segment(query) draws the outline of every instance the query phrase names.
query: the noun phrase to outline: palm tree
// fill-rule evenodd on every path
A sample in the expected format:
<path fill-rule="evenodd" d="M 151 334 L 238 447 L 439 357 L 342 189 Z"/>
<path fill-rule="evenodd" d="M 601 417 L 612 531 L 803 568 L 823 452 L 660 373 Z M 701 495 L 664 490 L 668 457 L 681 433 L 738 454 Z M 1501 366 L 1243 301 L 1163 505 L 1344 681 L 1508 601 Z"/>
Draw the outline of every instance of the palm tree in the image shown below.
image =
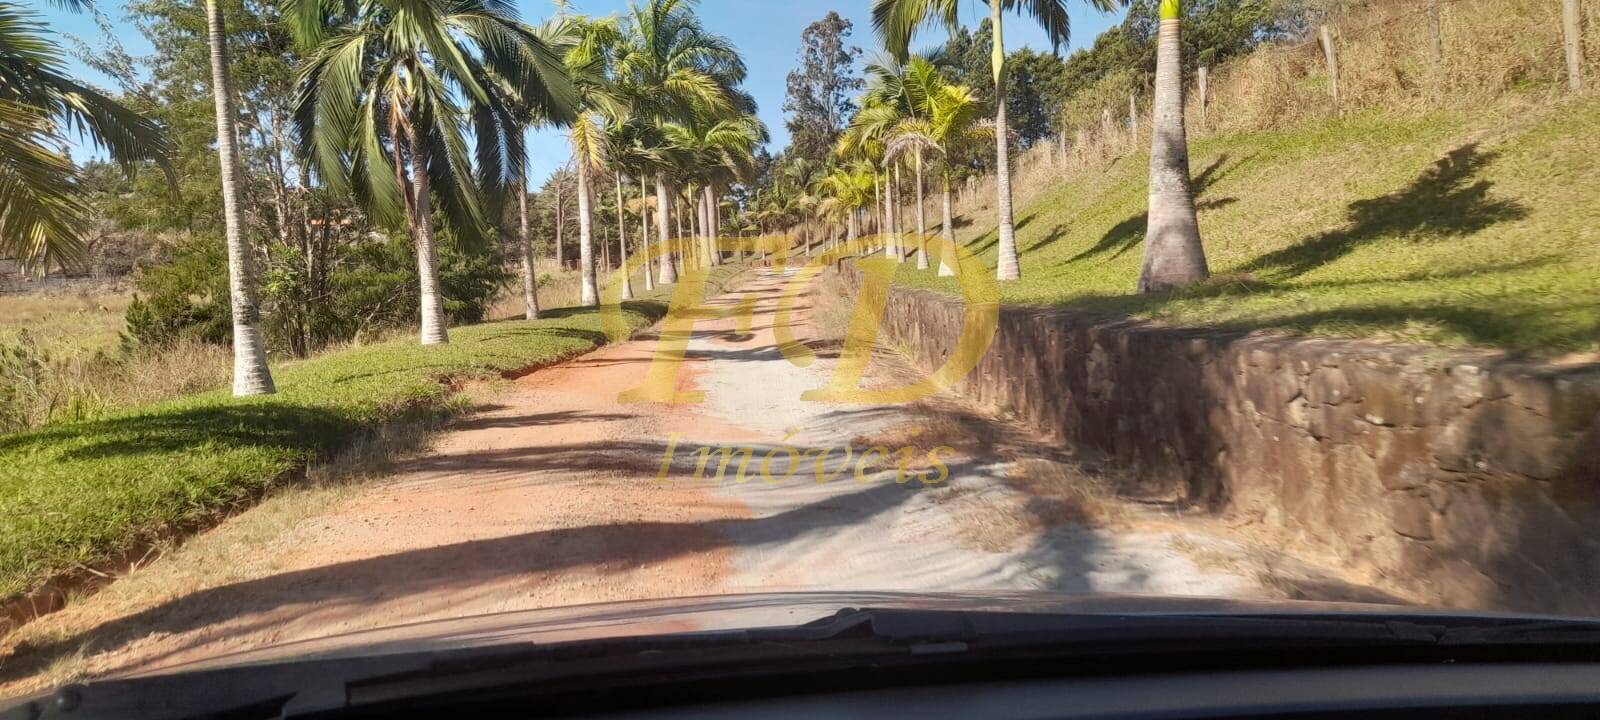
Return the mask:
<path fill-rule="evenodd" d="M 585 115 L 571 128 L 570 137 L 577 178 L 579 239 L 580 304 L 586 306 L 598 306 L 598 292 L 594 260 L 591 173 L 602 168 L 606 160 L 604 149 L 603 131 L 598 127 L 596 118 L 591 115 Z"/>
<path fill-rule="evenodd" d="M 956 146 L 980 135 L 979 115 L 980 105 L 969 88 L 947 82 L 928 61 L 917 57 L 909 65 L 906 86 L 908 98 L 922 119 L 905 122 L 898 126 L 890 139 L 889 153 L 899 154 L 911 147 L 917 155 L 919 195 L 919 237 L 924 233 L 920 196 L 922 151 L 929 151 L 945 158 L 942 175 L 942 235 L 947 247 L 954 247 L 951 187 L 951 154 Z M 953 276 L 954 272 L 947 258 L 941 258 L 939 276 Z M 919 258 L 918 269 L 926 269 L 926 263 Z"/>
<path fill-rule="evenodd" d="M 303 151 L 330 189 L 351 192 L 376 222 L 393 227 L 404 223 L 413 238 L 417 254 L 422 345 L 449 342 L 435 259 L 434 203 L 437 199 L 444 219 L 464 243 L 482 243 L 488 234 L 483 204 L 509 189 L 523 164 L 523 120 L 535 115 L 556 123 L 572 122 L 578 100 L 560 50 L 518 20 L 510 6 L 486 0 L 371 0 L 351 6 L 339 0 L 288 0 L 284 10 L 301 42 L 316 45 L 300 75 L 296 123 Z M 467 127 L 476 143 L 475 154 L 467 151 Z M 342 19 L 332 28 L 323 27 L 324 16 Z"/>
<path fill-rule="evenodd" d="M 606 138 L 603 126 L 621 121 L 626 112 L 625 105 L 613 86 L 608 72 L 611 56 L 621 37 L 614 20 L 567 15 L 564 6 L 558 20 L 568 28 L 562 35 L 573 40 L 565 57 L 565 64 L 578 95 L 582 117 L 571 129 L 570 136 L 578 183 L 580 304 L 594 307 L 599 301 L 594 254 L 594 234 L 592 173 L 603 170 L 606 160 Z"/>
<path fill-rule="evenodd" d="M 995 103 L 997 204 L 998 212 L 998 250 L 997 279 L 1014 280 L 1020 278 L 1015 239 L 1009 160 L 1009 134 L 1007 121 L 1006 92 L 1007 73 L 1003 26 L 1004 11 L 1013 10 L 1031 16 L 1042 26 L 1053 45 L 1058 48 L 1070 39 L 1070 20 L 1067 11 L 1067 0 L 983 0 L 988 7 L 992 33 L 991 65 Z M 942 23 L 952 32 L 958 29 L 960 0 L 874 0 L 873 11 L 874 26 L 890 52 L 897 58 L 906 59 L 910 41 L 917 30 L 925 25 Z M 1126 0 L 1083 0 L 1103 13 Z"/>
<path fill-rule="evenodd" d="M 76 167 L 61 149 L 68 143 L 62 129 L 69 128 L 89 137 L 130 175 L 143 162 L 154 162 L 172 177 L 169 164 L 174 148 L 160 126 L 67 76 L 59 44 L 44 37 L 42 23 L 28 11 L 10 2 L 0 2 L 0 253 L 14 257 L 26 268 L 45 268 L 51 263 L 73 266 L 82 261 L 85 248 L 83 237 L 89 211 Z M 65 0 L 60 3 L 76 10 L 88 3 Z"/>
<path fill-rule="evenodd" d="M 846 244 L 853 248 L 859 237 L 859 216 L 872 198 L 874 180 L 871 174 L 871 166 L 863 163 L 847 168 L 837 168 L 818 182 L 818 192 L 828 197 L 820 206 L 825 213 L 846 215 L 847 223 Z"/>
<path fill-rule="evenodd" d="M 678 159 L 684 172 L 700 190 L 695 202 L 706 259 L 713 264 L 720 262 L 720 252 L 713 246 L 717 211 L 716 187 L 736 179 L 752 177 L 755 173 L 754 154 L 756 147 L 766 139 L 766 129 L 754 115 L 739 115 L 731 118 L 707 122 L 697 119 L 686 124 L 668 123 L 661 127 L 669 152 Z"/>
<path fill-rule="evenodd" d="M 617 212 L 617 221 L 621 267 L 623 271 L 622 299 L 631 299 L 633 295 L 628 259 L 624 181 L 625 174 L 637 174 L 644 177 L 639 171 L 650 159 L 640 137 L 641 126 L 631 116 L 621 115 L 608 119 L 604 129 L 605 154 L 608 159 L 614 177 Z M 640 240 L 642 246 L 647 246 L 647 239 L 642 234 Z M 645 210 L 641 201 L 640 214 L 643 223 Z M 648 264 L 645 271 L 647 286 L 649 282 Z"/>
<path fill-rule="evenodd" d="M 234 362 L 232 391 L 235 396 L 251 396 L 275 393 L 275 387 L 266 360 L 265 340 L 260 326 L 260 308 L 255 277 L 252 245 L 244 234 L 243 210 L 239 196 L 243 182 L 226 43 L 226 26 L 218 0 L 205 0 L 208 35 L 226 242 L 228 255 L 233 358 Z"/>
<path fill-rule="evenodd" d="M 643 5 L 631 4 L 623 43 L 618 49 L 615 68 L 617 78 L 636 115 L 659 127 L 667 122 L 688 122 L 696 118 L 720 117 L 735 112 L 737 105 L 733 87 L 744 79 L 745 66 L 729 40 L 705 31 L 693 12 L 694 0 L 646 0 Z M 672 206 L 667 187 L 667 167 L 659 164 L 654 168 L 658 241 L 667 242 Z M 677 282 L 671 251 L 662 252 L 660 283 Z"/>
<path fill-rule="evenodd" d="M 895 236 L 896 230 L 890 208 L 892 201 L 888 191 L 889 165 L 892 160 L 887 153 L 887 140 L 906 117 L 904 109 L 899 103 L 890 101 L 893 95 L 870 94 L 862 99 L 861 108 L 853 118 L 851 124 L 841 136 L 835 151 L 836 156 L 844 160 L 860 160 L 871 164 L 875 207 L 882 217 L 878 224 L 878 233 L 885 236 L 885 251 L 901 259 Z M 883 179 L 880 183 L 880 169 Z"/>
<path fill-rule="evenodd" d="M 518 181 L 519 223 L 519 248 L 525 307 L 525 319 L 530 320 L 538 319 L 540 310 L 538 302 L 536 268 L 529 225 L 528 198 L 525 175 L 520 175 Z"/>
<path fill-rule="evenodd" d="M 1157 51 L 1157 64 L 1152 111 L 1152 146 L 1150 160 L 1149 203 L 1143 260 L 1137 287 L 1139 293 L 1157 292 L 1186 286 L 1209 277 L 1209 271 L 1198 226 L 1190 175 L 1184 118 L 1184 91 L 1181 62 L 1181 0 L 1163 0 L 1160 6 L 1160 23 Z"/>

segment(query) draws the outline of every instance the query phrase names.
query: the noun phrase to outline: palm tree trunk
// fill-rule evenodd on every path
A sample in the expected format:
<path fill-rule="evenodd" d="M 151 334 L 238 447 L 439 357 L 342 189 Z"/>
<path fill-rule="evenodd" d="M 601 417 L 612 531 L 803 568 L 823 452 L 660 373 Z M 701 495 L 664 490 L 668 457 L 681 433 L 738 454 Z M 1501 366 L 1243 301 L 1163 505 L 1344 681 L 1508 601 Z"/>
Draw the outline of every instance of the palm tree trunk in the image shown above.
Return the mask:
<path fill-rule="evenodd" d="M 1177 0 L 1169 0 L 1162 4 L 1152 118 L 1153 139 L 1150 161 L 1149 208 L 1143 262 L 1137 288 L 1140 293 L 1162 291 L 1186 286 L 1206 278 L 1209 273 L 1197 222 L 1192 191 L 1183 113 L 1183 87 L 1181 77 L 1181 15 Z"/>
<path fill-rule="evenodd" d="M 688 189 L 688 196 L 685 201 L 685 205 L 692 205 L 694 212 L 689 222 L 691 233 L 693 237 L 692 245 L 695 250 L 695 262 L 697 266 L 704 267 L 709 264 L 709 259 L 705 257 L 706 226 L 705 215 L 705 204 L 701 193 L 698 188 L 691 185 Z"/>
<path fill-rule="evenodd" d="M 633 299 L 633 293 L 631 283 L 631 271 L 628 264 L 628 258 L 626 234 L 626 221 L 624 209 L 623 178 L 621 171 L 615 171 L 615 178 L 616 202 L 619 239 L 619 258 L 622 275 L 622 300 Z"/>
<path fill-rule="evenodd" d="M 555 189 L 555 220 L 556 226 L 555 249 L 555 257 L 557 261 L 558 270 L 565 270 L 564 255 L 564 206 L 561 180 L 558 176 Z"/>
<path fill-rule="evenodd" d="M 894 238 L 895 246 L 895 262 L 904 262 L 906 253 L 905 239 L 904 212 L 901 202 L 902 183 L 900 162 L 895 162 L 893 169 L 893 174 L 889 182 L 890 212 L 891 233 Z"/>
<path fill-rule="evenodd" d="M 412 162 L 413 184 L 413 215 L 411 219 L 418 264 L 421 327 L 420 338 L 422 345 L 443 344 L 448 342 L 448 334 L 438 279 L 431 214 L 431 199 L 425 158 L 418 152 L 414 131 L 408 131 Z"/>
<path fill-rule="evenodd" d="M 914 157 L 915 166 L 916 200 L 917 243 L 918 255 L 916 267 L 920 270 L 927 270 L 929 266 L 926 238 L 927 238 L 926 227 L 924 188 L 923 175 L 923 153 L 921 147 L 916 147 Z"/>
<path fill-rule="evenodd" d="M 239 195 L 242 179 L 225 34 L 224 18 L 218 0 L 207 0 L 206 4 L 216 128 L 225 220 L 225 231 L 228 254 L 233 356 L 233 395 L 250 396 L 275 393 L 275 386 L 267 364 L 265 342 L 260 327 L 260 309 L 254 274 L 253 249 L 245 237 Z"/>
<path fill-rule="evenodd" d="M 686 237 L 684 225 L 684 208 L 677 202 L 678 198 L 672 197 L 674 227 L 676 231 L 675 242 L 680 252 L 672 257 L 673 264 L 683 261 L 683 257 L 692 249 L 684 241 Z"/>
<path fill-rule="evenodd" d="M 672 203 L 667 191 L 665 181 L 661 173 L 657 173 L 655 184 L 657 204 L 657 241 L 663 245 L 660 257 L 660 273 L 658 281 L 661 285 L 677 283 L 677 273 L 672 260 L 669 221 L 668 215 L 672 207 Z"/>
<path fill-rule="evenodd" d="M 641 171 L 639 178 L 641 193 L 641 252 L 643 256 L 643 274 L 646 292 L 653 291 L 655 284 L 653 270 L 654 263 L 650 249 L 650 240 L 649 223 L 650 211 L 645 199 L 649 196 L 645 179 Z"/>
<path fill-rule="evenodd" d="M 877 225 L 878 235 L 883 235 L 883 194 L 882 190 L 878 189 L 878 170 L 872 171 L 872 213 L 877 214 L 877 218 L 874 218 Z"/>
<path fill-rule="evenodd" d="M 713 266 L 719 266 L 721 262 L 721 254 L 717 237 L 718 233 L 717 228 L 716 193 L 709 182 L 703 189 L 706 218 L 706 242 L 709 262 Z"/>
<path fill-rule="evenodd" d="M 579 241 L 580 304 L 584 306 L 598 306 L 598 298 L 593 251 L 593 224 L 591 214 L 592 199 L 589 179 L 590 173 L 588 163 L 580 160 L 577 164 L 578 189 Z"/>
<path fill-rule="evenodd" d="M 519 206 L 519 238 L 526 320 L 538 319 L 539 313 L 536 271 L 532 241 L 530 233 L 526 181 L 525 176 L 519 175 L 518 192 Z"/>
<path fill-rule="evenodd" d="M 938 275 L 947 277 L 956 275 L 953 268 L 957 258 L 945 254 L 955 252 L 955 240 L 953 228 L 952 201 L 949 172 L 947 168 L 943 174 L 942 213 L 942 235 L 945 241 L 944 246 L 941 250 L 940 264 Z"/>
<path fill-rule="evenodd" d="M 1002 2 L 990 2 L 993 42 L 991 58 L 995 91 L 996 107 L 995 135 L 996 139 L 996 175 L 998 222 L 998 256 L 996 277 L 1001 281 L 1020 279 L 1020 269 L 1017 255 L 1013 214 L 1011 182 L 1009 167 L 1009 131 L 1007 113 L 1005 56 L 1002 20 Z"/>

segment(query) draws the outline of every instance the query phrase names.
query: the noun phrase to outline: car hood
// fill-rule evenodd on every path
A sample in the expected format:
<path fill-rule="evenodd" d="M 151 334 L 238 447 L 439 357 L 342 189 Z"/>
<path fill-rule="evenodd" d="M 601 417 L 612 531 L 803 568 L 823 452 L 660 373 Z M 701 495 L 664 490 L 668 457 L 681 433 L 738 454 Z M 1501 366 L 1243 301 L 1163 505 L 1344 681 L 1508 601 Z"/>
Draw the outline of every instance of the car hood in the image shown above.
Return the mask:
<path fill-rule="evenodd" d="M 338 659 L 527 644 L 549 644 L 620 638 L 794 626 L 826 617 L 848 608 L 1045 613 L 1184 614 L 1229 614 L 1426 613 L 1433 615 L 1453 613 L 1389 605 L 1040 592 L 927 593 L 888 592 L 788 592 L 614 602 L 503 613 L 409 624 L 273 645 L 185 663 L 140 669 L 117 677 L 130 678 L 295 660 Z"/>

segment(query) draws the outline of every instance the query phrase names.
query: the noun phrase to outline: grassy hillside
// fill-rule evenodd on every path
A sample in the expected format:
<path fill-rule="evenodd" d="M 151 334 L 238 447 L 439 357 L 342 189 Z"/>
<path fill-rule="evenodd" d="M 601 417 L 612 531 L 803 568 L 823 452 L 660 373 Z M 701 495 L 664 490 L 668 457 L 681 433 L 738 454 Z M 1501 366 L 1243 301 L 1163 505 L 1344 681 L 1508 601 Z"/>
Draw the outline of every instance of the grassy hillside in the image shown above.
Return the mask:
<path fill-rule="evenodd" d="M 1191 147 L 1200 223 L 1214 279 L 1203 286 L 1168 296 L 1132 295 L 1141 258 L 1147 187 L 1147 155 L 1127 156 L 1096 170 L 1061 179 L 1016 212 L 1023 280 L 1001 285 L 1002 302 L 1081 308 L 1179 323 L 1319 334 L 1387 337 L 1451 345 L 1484 345 L 1545 352 L 1600 350 L 1600 163 L 1594 162 L 1593 139 L 1600 136 L 1600 101 L 1590 95 L 1550 106 L 1512 101 L 1471 111 L 1449 111 L 1397 119 L 1370 113 L 1296 127 L 1199 139 Z M 956 220 L 959 238 L 994 263 L 993 212 L 981 209 Z M 905 267 L 896 281 L 955 293 L 955 283 Z"/>
<path fill-rule="evenodd" d="M 191 395 L 82 422 L 57 424 L 0 437 L 0 532 L 0 601 L 38 587 L 44 580 L 92 567 L 198 525 L 251 501 L 309 461 L 333 455 L 387 424 L 441 416 L 454 409 L 455 389 L 461 382 L 523 369 L 582 353 L 606 341 L 599 312 L 586 308 L 558 308 L 536 321 L 503 321 L 452 329 L 449 345 L 422 347 L 410 338 L 357 347 L 273 368 L 279 395 L 238 400 L 221 391 Z M 631 327 L 642 327 L 665 313 L 661 290 L 642 301 L 624 305 L 624 315 Z M 713 283 L 724 283 L 737 269 L 727 265 L 713 271 Z"/>

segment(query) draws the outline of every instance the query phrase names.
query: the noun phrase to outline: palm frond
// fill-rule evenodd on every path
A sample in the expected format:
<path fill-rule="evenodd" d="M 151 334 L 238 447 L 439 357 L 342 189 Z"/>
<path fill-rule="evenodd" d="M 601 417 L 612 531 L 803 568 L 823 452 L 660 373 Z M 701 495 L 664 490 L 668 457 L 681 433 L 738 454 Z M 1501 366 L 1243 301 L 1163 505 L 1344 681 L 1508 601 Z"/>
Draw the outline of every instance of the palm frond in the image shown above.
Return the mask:
<path fill-rule="evenodd" d="M 38 108 L 9 100 L 0 100 L 0 253 L 16 258 L 26 268 L 45 267 L 50 261 L 72 266 L 81 261 L 85 249 L 82 237 L 89 211 L 74 165 L 65 154 L 55 149 L 62 146 L 62 138 L 54 132 L 52 119 Z"/>

